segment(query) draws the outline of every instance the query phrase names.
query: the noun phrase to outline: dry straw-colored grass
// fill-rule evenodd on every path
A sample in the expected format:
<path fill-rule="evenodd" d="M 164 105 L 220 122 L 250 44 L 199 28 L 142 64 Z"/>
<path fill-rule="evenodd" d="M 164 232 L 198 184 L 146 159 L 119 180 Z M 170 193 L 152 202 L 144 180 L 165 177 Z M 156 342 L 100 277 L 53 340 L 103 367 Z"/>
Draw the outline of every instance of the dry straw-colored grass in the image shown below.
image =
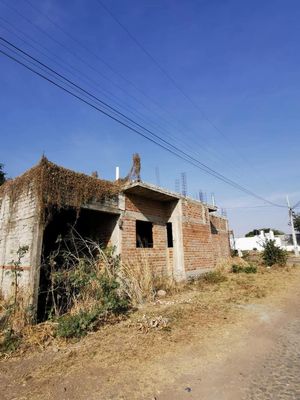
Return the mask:
<path fill-rule="evenodd" d="M 155 274 L 153 267 L 146 254 L 142 253 L 140 257 L 131 261 L 122 262 L 118 273 L 118 277 L 121 288 L 127 295 L 133 305 L 143 304 L 145 302 L 154 300 L 158 290 L 162 289 L 166 291 L 168 295 L 178 292 L 183 286 L 175 282 L 174 277 L 163 274 Z"/>
<path fill-rule="evenodd" d="M 120 268 L 118 276 L 122 290 L 126 293 L 133 305 L 135 305 L 144 303 L 146 301 L 150 301 L 154 299 L 155 293 L 155 287 L 154 282 L 155 280 L 152 268 L 146 255 L 142 255 L 138 260 L 122 262 Z"/>
<path fill-rule="evenodd" d="M 216 270 L 222 272 L 222 273 L 226 273 L 231 272 L 232 266 L 233 265 L 237 265 L 242 267 L 246 267 L 250 264 L 248 262 L 243 259 L 239 257 L 228 257 L 226 258 L 222 258 L 218 260 L 216 266 Z"/>

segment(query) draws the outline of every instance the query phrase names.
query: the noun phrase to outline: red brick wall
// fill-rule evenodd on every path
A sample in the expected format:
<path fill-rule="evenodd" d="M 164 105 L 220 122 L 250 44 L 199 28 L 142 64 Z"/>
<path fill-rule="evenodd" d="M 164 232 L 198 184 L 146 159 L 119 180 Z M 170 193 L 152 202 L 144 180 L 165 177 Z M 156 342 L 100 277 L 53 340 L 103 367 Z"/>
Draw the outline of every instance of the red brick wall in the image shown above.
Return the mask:
<path fill-rule="evenodd" d="M 167 222 L 167 221 L 170 216 L 172 208 L 170 202 L 161 202 L 154 200 L 137 196 L 131 195 L 127 195 L 125 199 L 125 210 L 130 211 L 138 212 L 146 216 L 153 216 L 161 218 Z"/>
<path fill-rule="evenodd" d="M 132 195 L 125 198 L 125 216 L 123 217 L 122 234 L 122 258 L 124 261 L 137 262 L 148 262 L 156 273 L 167 273 L 169 264 L 172 263 L 172 254 L 167 247 L 167 236 L 166 223 L 169 218 L 169 203 L 165 203 Z M 153 224 L 153 248 L 136 248 L 136 219 L 144 220 L 146 216 Z M 126 211 L 132 211 L 140 215 L 131 216 L 129 212 L 126 215 Z M 157 222 L 159 218 L 161 221 Z"/>
<path fill-rule="evenodd" d="M 214 252 L 215 256 L 215 260 L 217 261 L 218 259 L 230 256 L 230 248 L 228 231 L 227 224 L 227 220 L 223 218 L 214 215 L 210 215 L 210 220 L 217 230 L 218 234 L 212 234 Z"/>
<path fill-rule="evenodd" d="M 125 202 L 125 215 L 123 216 L 122 237 L 122 259 L 134 262 L 145 262 L 141 260 L 146 259 L 156 273 L 164 273 L 172 271 L 173 262 L 173 251 L 167 248 L 167 239 L 166 222 L 168 222 L 172 209 L 171 204 L 131 195 L 126 197 Z M 218 258 L 230 255 L 226 220 L 209 214 L 208 209 L 202 204 L 194 201 L 186 200 L 182 200 L 182 233 L 185 271 L 187 272 L 214 267 Z M 153 223 L 153 248 L 136 248 L 136 219 L 146 220 L 145 218 L 149 220 Z M 212 234 L 210 222 L 214 224 L 217 230 L 218 234 Z"/>
<path fill-rule="evenodd" d="M 208 214 L 205 207 L 201 204 L 187 200 L 183 200 L 182 205 L 183 220 L 182 229 L 183 238 L 184 258 L 186 272 L 192 271 L 197 269 L 213 267 L 214 263 L 214 257 L 210 230 L 210 226 L 208 223 Z"/>
<path fill-rule="evenodd" d="M 203 268 L 210 268 L 214 267 L 218 259 L 226 257 L 230 255 L 230 251 L 227 227 L 227 221 L 223 218 L 209 214 L 207 208 L 198 203 L 187 200 L 185 200 L 182 205 L 183 219 L 183 241 L 184 251 L 185 269 L 187 272 Z M 217 233 L 213 235 L 211 228 L 210 221 L 216 229 Z"/>

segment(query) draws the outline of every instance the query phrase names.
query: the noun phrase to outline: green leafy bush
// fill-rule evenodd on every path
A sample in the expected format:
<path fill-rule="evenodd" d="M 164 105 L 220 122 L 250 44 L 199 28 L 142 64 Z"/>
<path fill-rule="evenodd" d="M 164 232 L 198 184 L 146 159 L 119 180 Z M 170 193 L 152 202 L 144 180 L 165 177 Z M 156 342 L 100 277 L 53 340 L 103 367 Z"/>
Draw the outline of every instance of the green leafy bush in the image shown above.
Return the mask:
<path fill-rule="evenodd" d="M 114 313 L 114 314 L 118 314 L 127 311 L 129 307 L 129 302 L 128 298 L 124 294 L 119 291 L 120 284 L 113 278 L 104 273 L 100 276 L 99 280 L 100 286 L 102 290 L 102 299 L 103 305 L 105 309 Z"/>
<path fill-rule="evenodd" d="M 234 273 L 245 273 L 249 274 L 252 273 L 256 273 L 257 271 L 257 267 L 253 265 L 244 266 L 233 264 L 232 267 L 231 272 Z"/>
<path fill-rule="evenodd" d="M 265 265 L 270 266 L 277 264 L 278 265 L 282 266 L 286 265 L 288 254 L 286 251 L 277 246 L 275 240 L 268 240 L 263 244 L 264 249 L 262 254 L 262 258 Z"/>
<path fill-rule="evenodd" d="M 238 273 L 243 272 L 244 268 L 240 265 L 233 264 L 231 270 L 232 273 Z"/>
<path fill-rule="evenodd" d="M 243 272 L 248 274 L 253 273 L 257 273 L 257 267 L 253 265 L 251 265 L 244 267 L 244 268 Z"/>
<path fill-rule="evenodd" d="M 104 311 L 97 308 L 89 312 L 81 310 L 78 314 L 72 315 L 67 314 L 59 318 L 58 323 L 57 329 L 56 333 L 58 337 L 71 338 L 79 338 L 86 335 L 90 331 L 91 331 L 98 325 L 100 317 Z"/>
<path fill-rule="evenodd" d="M 216 271 L 211 271 L 204 274 L 201 278 L 202 278 L 204 282 L 211 284 L 215 284 L 223 282 L 227 280 L 226 276 L 221 273 L 221 271 L 215 270 Z"/>

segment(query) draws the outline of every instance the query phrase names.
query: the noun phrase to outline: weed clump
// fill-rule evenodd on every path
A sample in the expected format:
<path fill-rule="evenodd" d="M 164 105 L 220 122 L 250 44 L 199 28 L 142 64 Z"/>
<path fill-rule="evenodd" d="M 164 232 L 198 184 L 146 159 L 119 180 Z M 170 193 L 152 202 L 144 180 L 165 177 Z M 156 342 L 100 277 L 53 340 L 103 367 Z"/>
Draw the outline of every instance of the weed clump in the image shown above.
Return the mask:
<path fill-rule="evenodd" d="M 114 247 L 102 248 L 97 242 L 81 237 L 73 227 L 65 239 L 60 238 L 57 242 L 58 247 L 45 261 L 45 268 L 49 273 L 50 282 L 44 312 L 44 319 L 51 319 L 57 322 L 57 337 L 80 337 L 93 330 L 105 321 L 108 316 L 125 313 L 130 307 L 130 299 L 121 286 L 119 277 L 120 265 L 120 258 L 114 254 Z"/>
<path fill-rule="evenodd" d="M 4 354 L 11 353 L 15 351 L 16 351 L 20 344 L 21 340 L 21 336 L 11 328 L 9 327 L 3 332 L 3 336 L 1 341 L 0 342 L 0 353 Z"/>
<path fill-rule="evenodd" d="M 88 311 L 80 310 L 78 313 L 73 315 L 67 314 L 59 318 L 58 321 L 57 331 L 56 333 L 58 337 L 71 338 L 79 338 L 86 335 L 90 331 L 96 328 L 100 321 L 101 317 L 106 312 L 100 308 L 96 308 L 92 311 Z"/>
<path fill-rule="evenodd" d="M 209 284 L 217 284 L 223 282 L 227 280 L 227 278 L 222 272 L 218 270 L 213 270 L 215 271 L 211 271 L 204 274 L 203 275 L 200 279 L 204 280 L 202 281 Z"/>
<path fill-rule="evenodd" d="M 265 265 L 270 266 L 276 265 L 276 264 L 280 266 L 285 266 L 287 261 L 288 255 L 288 253 L 284 250 L 277 246 L 275 240 L 268 240 L 263 244 L 264 249 L 262 254 L 262 258 Z"/>
<path fill-rule="evenodd" d="M 257 267 L 253 265 L 242 266 L 240 265 L 233 264 L 232 267 L 231 272 L 234 273 L 247 273 L 245 274 L 257 273 Z"/>

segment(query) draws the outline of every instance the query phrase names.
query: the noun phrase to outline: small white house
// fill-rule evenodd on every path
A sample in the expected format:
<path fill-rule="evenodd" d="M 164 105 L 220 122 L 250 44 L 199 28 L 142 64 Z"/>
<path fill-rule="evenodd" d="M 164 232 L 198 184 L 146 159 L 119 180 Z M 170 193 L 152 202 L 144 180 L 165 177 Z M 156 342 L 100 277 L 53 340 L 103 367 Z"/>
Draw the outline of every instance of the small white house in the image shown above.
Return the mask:
<path fill-rule="evenodd" d="M 260 234 L 252 237 L 248 237 L 236 238 L 232 239 L 231 244 L 232 248 L 239 251 L 248 251 L 252 250 L 263 251 L 263 247 L 264 243 L 268 240 L 275 240 L 275 244 L 279 247 L 288 251 L 293 251 L 294 249 L 291 235 L 283 235 L 275 236 L 272 230 L 268 233 L 266 233 L 262 230 Z M 297 235 L 298 248 L 300 252 L 300 235 Z"/>

